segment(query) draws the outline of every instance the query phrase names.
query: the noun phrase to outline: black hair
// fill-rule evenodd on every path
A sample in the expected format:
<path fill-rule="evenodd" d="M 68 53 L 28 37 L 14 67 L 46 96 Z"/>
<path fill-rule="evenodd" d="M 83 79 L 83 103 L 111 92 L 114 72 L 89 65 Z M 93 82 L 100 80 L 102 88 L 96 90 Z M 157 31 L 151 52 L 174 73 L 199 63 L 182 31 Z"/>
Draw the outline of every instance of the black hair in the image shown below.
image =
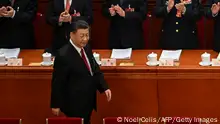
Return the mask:
<path fill-rule="evenodd" d="M 71 24 L 71 28 L 70 32 L 77 32 L 78 29 L 89 29 L 89 25 L 86 21 L 80 20 L 78 20 L 76 21 Z"/>

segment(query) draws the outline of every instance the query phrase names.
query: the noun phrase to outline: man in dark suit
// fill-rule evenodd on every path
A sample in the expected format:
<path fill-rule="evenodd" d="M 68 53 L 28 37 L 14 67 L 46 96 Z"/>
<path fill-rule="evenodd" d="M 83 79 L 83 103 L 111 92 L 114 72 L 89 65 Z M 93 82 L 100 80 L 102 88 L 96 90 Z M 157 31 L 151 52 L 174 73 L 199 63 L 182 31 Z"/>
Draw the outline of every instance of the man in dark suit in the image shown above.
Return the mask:
<path fill-rule="evenodd" d="M 162 31 L 162 36 L 160 42 L 160 47 L 163 49 L 193 49 L 198 48 L 198 47 L 197 27 L 196 23 L 200 18 L 201 17 L 199 0 L 156 0 L 156 4 L 155 13 L 157 17 L 165 19 L 163 20 Z"/>
<path fill-rule="evenodd" d="M 103 15 L 109 19 L 110 20 L 109 39 L 109 48 L 111 49 L 116 48 L 120 49 L 121 48 L 127 48 L 140 49 L 144 48 L 144 44 L 143 29 L 142 25 L 144 20 L 146 19 L 147 11 L 147 5 L 146 0 L 106 0 L 103 5 L 102 9 Z"/>
<path fill-rule="evenodd" d="M 52 89 L 51 102 L 52 112 L 57 116 L 61 110 L 66 116 L 71 117 L 79 117 L 84 118 L 85 124 L 89 124 L 91 114 L 94 108 L 96 111 L 96 93 L 97 89 L 100 93 L 105 93 L 109 102 L 111 99 L 111 92 L 108 87 L 107 83 L 105 82 L 103 73 L 100 70 L 99 66 L 96 62 L 93 56 L 92 51 L 87 44 L 89 39 L 89 25 L 84 21 L 79 20 L 73 24 L 73 28 L 70 34 L 70 38 L 69 42 L 60 49 L 55 59 L 53 76 L 52 79 Z"/>
<path fill-rule="evenodd" d="M 218 0 L 207 0 L 207 5 L 209 6 L 205 9 L 205 13 L 206 17 L 211 18 L 215 19 L 214 20 L 214 43 L 213 47 L 214 45 L 214 49 L 216 52 L 220 52 L 220 16 L 219 12 L 220 8 L 220 1 Z"/>
<path fill-rule="evenodd" d="M 0 36 L 1 40 L 0 44 L 0 48 L 14 48 L 29 49 L 34 47 L 34 30 L 33 25 L 32 23 L 36 14 L 37 8 L 37 0 L 0 0 Z"/>
<path fill-rule="evenodd" d="M 92 0 L 51 0 L 49 4 L 48 10 L 46 16 L 46 20 L 53 28 L 54 29 L 53 34 L 52 48 L 48 50 L 48 52 L 52 52 L 52 54 L 56 55 L 57 50 L 67 43 L 68 43 L 69 36 L 69 32 L 68 28 L 72 22 L 76 21 L 77 20 L 83 20 L 87 21 L 87 23 L 91 24 L 93 20 L 92 9 L 90 1 Z"/>

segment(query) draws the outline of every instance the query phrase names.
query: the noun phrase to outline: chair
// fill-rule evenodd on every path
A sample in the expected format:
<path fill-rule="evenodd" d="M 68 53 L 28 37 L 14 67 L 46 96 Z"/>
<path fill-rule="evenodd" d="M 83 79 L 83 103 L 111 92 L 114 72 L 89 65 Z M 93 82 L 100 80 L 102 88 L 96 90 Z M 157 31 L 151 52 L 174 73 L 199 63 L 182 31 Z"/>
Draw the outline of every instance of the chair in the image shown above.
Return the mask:
<path fill-rule="evenodd" d="M 141 124 L 138 118 L 136 117 L 105 117 L 103 120 L 103 124 Z"/>
<path fill-rule="evenodd" d="M 188 117 L 171 117 L 173 118 L 168 117 L 164 120 L 167 122 L 162 121 L 165 123 L 163 124 L 188 124 L 190 123 L 185 121 L 188 120 L 185 118 L 189 118 L 192 119 L 191 123 L 189 124 L 201 124 L 201 123 L 198 118 Z"/>
<path fill-rule="evenodd" d="M 18 118 L 0 118 L 0 124 L 22 124 L 22 119 Z"/>
<path fill-rule="evenodd" d="M 46 120 L 46 124 L 84 124 L 84 122 L 83 118 L 70 117 L 66 118 L 68 117 L 59 117 L 55 118 L 47 118 Z"/>

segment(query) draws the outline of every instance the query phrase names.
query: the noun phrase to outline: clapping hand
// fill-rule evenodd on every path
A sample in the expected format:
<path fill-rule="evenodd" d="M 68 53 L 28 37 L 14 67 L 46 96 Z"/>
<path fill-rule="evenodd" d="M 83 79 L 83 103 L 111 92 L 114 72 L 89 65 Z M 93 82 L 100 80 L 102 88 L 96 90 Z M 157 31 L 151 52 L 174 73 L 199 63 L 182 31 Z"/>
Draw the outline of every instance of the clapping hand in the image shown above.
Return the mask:
<path fill-rule="evenodd" d="M 125 17 L 125 12 L 119 5 L 115 5 L 117 6 L 114 6 L 115 11 L 122 17 Z"/>
<path fill-rule="evenodd" d="M 3 7 L 0 8 L 0 16 L 4 16 L 2 15 L 7 14 L 7 8 L 3 6 Z"/>
<path fill-rule="evenodd" d="M 168 6 L 168 11 L 169 11 L 173 8 L 174 4 L 174 0 L 170 0 L 168 1 L 168 5 L 167 8 Z"/>
<path fill-rule="evenodd" d="M 13 16 L 15 12 L 15 10 L 10 6 L 6 7 L 4 7 L 0 8 L 0 16 L 7 17 L 13 17 Z"/>
<path fill-rule="evenodd" d="M 183 11 L 187 8 L 185 8 L 185 4 L 182 2 L 175 5 L 175 6 L 178 11 L 185 12 Z"/>
<path fill-rule="evenodd" d="M 111 8 L 109 8 L 109 11 L 111 15 L 112 16 L 116 15 L 115 9 L 113 4 L 112 6 L 111 4 Z"/>
<path fill-rule="evenodd" d="M 68 12 L 66 11 L 65 11 L 61 13 L 59 18 L 59 22 L 71 22 L 72 18 Z"/>
<path fill-rule="evenodd" d="M 216 15 L 219 11 L 220 9 L 220 2 L 216 3 L 218 4 L 213 4 L 211 8 L 212 14 Z"/>

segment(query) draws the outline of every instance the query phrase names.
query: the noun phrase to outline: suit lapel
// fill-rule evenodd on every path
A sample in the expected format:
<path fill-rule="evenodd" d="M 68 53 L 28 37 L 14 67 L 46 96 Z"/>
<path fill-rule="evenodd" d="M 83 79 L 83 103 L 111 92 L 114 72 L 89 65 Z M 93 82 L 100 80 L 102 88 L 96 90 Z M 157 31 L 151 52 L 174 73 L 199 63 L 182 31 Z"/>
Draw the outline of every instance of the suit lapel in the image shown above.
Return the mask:
<path fill-rule="evenodd" d="M 82 58 L 78 52 L 71 43 L 68 43 L 68 45 L 69 51 L 68 49 L 69 53 L 68 51 L 69 55 L 67 56 L 69 56 L 71 60 L 69 60 L 76 64 L 76 66 L 80 68 L 81 67 L 84 69 L 82 70 L 86 70 L 84 71 L 90 74 L 89 69 L 88 71 L 87 67 Z M 89 60 L 89 57 L 88 58 Z"/>
<path fill-rule="evenodd" d="M 73 0 L 72 1 L 69 12 L 70 14 L 74 14 L 74 10 L 77 9 L 75 7 L 76 3 L 75 2 L 77 1 Z"/>
<path fill-rule="evenodd" d="M 92 69 L 92 72 L 94 72 L 94 63 L 95 65 L 93 57 L 90 53 L 89 55 L 90 52 L 88 48 L 86 47 L 84 47 L 85 51 L 89 61 L 91 69 Z"/>
<path fill-rule="evenodd" d="M 65 11 L 65 6 L 64 8 L 65 3 L 64 5 L 65 0 L 56 0 L 58 4 L 58 7 L 59 5 L 61 10 L 63 11 L 61 12 Z"/>

